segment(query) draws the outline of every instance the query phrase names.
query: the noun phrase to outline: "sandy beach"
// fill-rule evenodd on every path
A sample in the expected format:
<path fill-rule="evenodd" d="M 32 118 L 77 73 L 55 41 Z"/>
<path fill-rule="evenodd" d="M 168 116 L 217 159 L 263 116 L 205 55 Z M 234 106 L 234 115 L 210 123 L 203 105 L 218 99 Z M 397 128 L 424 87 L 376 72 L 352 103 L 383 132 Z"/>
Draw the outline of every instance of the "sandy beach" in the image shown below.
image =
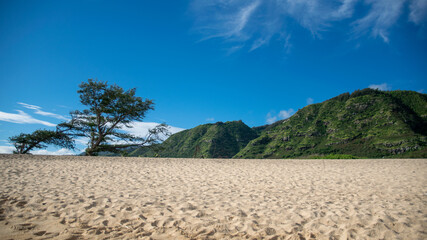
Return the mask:
<path fill-rule="evenodd" d="M 32 156 L 0 155 L 0 239 L 232 239 L 427 239 L 427 159 L 325 160 L 264 160 L 119 158 L 56 156 Z"/>

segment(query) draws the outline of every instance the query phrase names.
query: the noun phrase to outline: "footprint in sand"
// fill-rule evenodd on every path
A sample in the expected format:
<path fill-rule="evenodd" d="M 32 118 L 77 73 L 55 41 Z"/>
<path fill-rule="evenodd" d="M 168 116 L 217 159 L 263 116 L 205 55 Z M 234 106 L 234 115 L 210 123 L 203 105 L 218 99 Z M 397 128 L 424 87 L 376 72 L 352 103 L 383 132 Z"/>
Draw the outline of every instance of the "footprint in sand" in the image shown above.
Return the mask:
<path fill-rule="evenodd" d="M 29 223 L 25 223 L 23 224 L 19 224 L 12 226 L 12 228 L 20 231 L 24 231 L 33 229 L 37 226 L 35 224 Z"/>
<path fill-rule="evenodd" d="M 42 236 L 47 232 L 45 231 L 39 231 L 32 234 L 38 236 Z"/>
<path fill-rule="evenodd" d="M 121 223 L 122 225 L 129 222 L 131 220 L 127 219 L 123 219 L 120 221 L 120 225 Z"/>
<path fill-rule="evenodd" d="M 17 207 L 22 208 L 27 204 L 27 201 L 19 201 L 16 205 Z"/>
<path fill-rule="evenodd" d="M 269 235 L 274 235 L 276 232 L 277 231 L 273 228 L 269 227 L 265 229 L 266 234 Z"/>
<path fill-rule="evenodd" d="M 91 209 L 92 208 L 97 206 L 97 203 L 96 202 L 92 202 L 91 204 L 85 207 L 83 207 L 87 210 Z"/>
<path fill-rule="evenodd" d="M 99 209 L 97 212 L 97 214 L 101 216 L 105 216 L 105 213 L 103 209 Z"/>

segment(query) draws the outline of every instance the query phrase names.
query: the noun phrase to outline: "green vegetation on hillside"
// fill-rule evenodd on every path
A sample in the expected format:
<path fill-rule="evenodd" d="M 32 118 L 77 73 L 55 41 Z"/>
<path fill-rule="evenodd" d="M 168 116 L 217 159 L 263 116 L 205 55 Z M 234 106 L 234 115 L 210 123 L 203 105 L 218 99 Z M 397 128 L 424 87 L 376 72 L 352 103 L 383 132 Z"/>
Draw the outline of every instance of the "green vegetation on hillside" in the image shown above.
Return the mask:
<path fill-rule="evenodd" d="M 361 157 L 426 157 L 427 129 L 427 95 L 411 91 L 394 91 L 386 92 L 370 89 L 357 90 L 351 94 L 345 93 L 324 102 L 310 105 L 300 110 L 290 118 L 258 129 L 260 136 L 252 141 L 234 157 L 239 158 L 293 158 L 316 155 L 325 156 L 332 154 L 343 154 Z"/>
<path fill-rule="evenodd" d="M 129 154 L 132 156 L 145 156 L 150 157 L 154 156 L 165 157 L 192 158 L 190 157 L 201 158 L 231 158 L 238 152 L 247 145 L 248 142 L 258 136 L 254 130 L 250 128 L 241 121 L 231 121 L 231 122 L 200 125 L 200 126 L 177 133 L 168 138 L 164 143 L 149 148 L 145 147 L 139 148 Z"/>
<path fill-rule="evenodd" d="M 165 157 L 228 158 L 317 158 L 326 159 L 379 158 L 383 157 L 392 158 L 427 158 L 427 95 L 411 91 L 391 91 L 387 92 L 370 89 L 364 89 L 349 93 L 345 93 L 321 103 L 309 105 L 300 110 L 288 119 L 278 121 L 273 124 L 250 128 L 241 121 L 201 125 L 175 134 L 161 144 L 137 148 L 129 148 L 127 156 Z"/>
<path fill-rule="evenodd" d="M 316 156 L 310 156 L 307 158 L 312 159 L 356 159 L 360 158 L 352 155 L 344 154 L 328 154 L 330 155 Z"/>

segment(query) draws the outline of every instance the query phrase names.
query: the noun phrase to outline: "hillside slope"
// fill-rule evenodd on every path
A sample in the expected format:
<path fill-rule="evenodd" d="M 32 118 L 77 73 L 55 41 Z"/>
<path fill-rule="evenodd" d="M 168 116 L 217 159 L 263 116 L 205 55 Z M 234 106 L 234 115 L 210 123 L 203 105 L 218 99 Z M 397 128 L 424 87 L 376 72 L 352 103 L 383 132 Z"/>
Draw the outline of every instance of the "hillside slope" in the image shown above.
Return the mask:
<path fill-rule="evenodd" d="M 152 148 L 140 148 L 130 153 L 130 156 L 143 156 L 150 157 L 154 156 L 165 157 L 192 158 L 190 157 L 203 158 L 231 158 L 249 143 L 248 142 L 258 136 L 254 130 L 250 128 L 241 121 L 231 121 L 224 123 L 220 122 L 213 124 L 207 124 L 198 126 L 194 128 L 179 132 L 171 136 L 161 144 Z"/>
<path fill-rule="evenodd" d="M 427 157 L 426 147 L 427 143 L 427 95 L 411 91 L 394 91 L 386 92 L 369 89 L 357 90 L 351 94 L 345 93 L 324 102 L 307 106 L 297 112 L 290 118 L 259 129 L 260 135 L 233 157 L 238 158 L 290 158 L 332 154 L 348 154 L 361 157 Z"/>

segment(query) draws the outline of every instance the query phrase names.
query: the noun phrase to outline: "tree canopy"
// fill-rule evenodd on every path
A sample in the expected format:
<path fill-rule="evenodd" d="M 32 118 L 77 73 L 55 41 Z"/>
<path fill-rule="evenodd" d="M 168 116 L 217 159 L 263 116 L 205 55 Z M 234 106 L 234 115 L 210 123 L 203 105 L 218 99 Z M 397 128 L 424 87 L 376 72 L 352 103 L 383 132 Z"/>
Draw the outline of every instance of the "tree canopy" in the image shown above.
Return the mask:
<path fill-rule="evenodd" d="M 35 149 L 42 149 L 47 147 L 47 145 L 53 145 L 69 149 L 75 149 L 74 141 L 71 137 L 64 133 L 59 131 L 45 130 L 37 130 L 30 134 L 22 133 L 16 136 L 10 137 L 9 140 L 14 146 L 16 149 L 13 153 L 20 154 L 26 154 Z"/>
<path fill-rule="evenodd" d="M 79 85 L 80 102 L 89 108 L 82 111 L 78 110 L 71 112 L 71 120 L 58 125 L 60 129 L 70 135 L 78 137 L 84 137 L 88 139 L 88 146 L 86 150 L 86 155 L 95 155 L 102 151 L 118 152 L 121 149 L 133 146 L 141 146 L 145 144 L 159 142 L 161 134 L 168 135 L 167 124 L 161 124 L 150 130 L 146 137 L 138 137 L 120 130 L 125 127 L 131 128 L 134 121 L 142 121 L 147 111 L 154 110 L 154 104 L 152 100 L 146 99 L 144 100 L 140 97 L 135 96 L 136 88 L 126 90 L 114 84 L 110 85 L 106 82 L 90 79 L 84 82 Z"/>

